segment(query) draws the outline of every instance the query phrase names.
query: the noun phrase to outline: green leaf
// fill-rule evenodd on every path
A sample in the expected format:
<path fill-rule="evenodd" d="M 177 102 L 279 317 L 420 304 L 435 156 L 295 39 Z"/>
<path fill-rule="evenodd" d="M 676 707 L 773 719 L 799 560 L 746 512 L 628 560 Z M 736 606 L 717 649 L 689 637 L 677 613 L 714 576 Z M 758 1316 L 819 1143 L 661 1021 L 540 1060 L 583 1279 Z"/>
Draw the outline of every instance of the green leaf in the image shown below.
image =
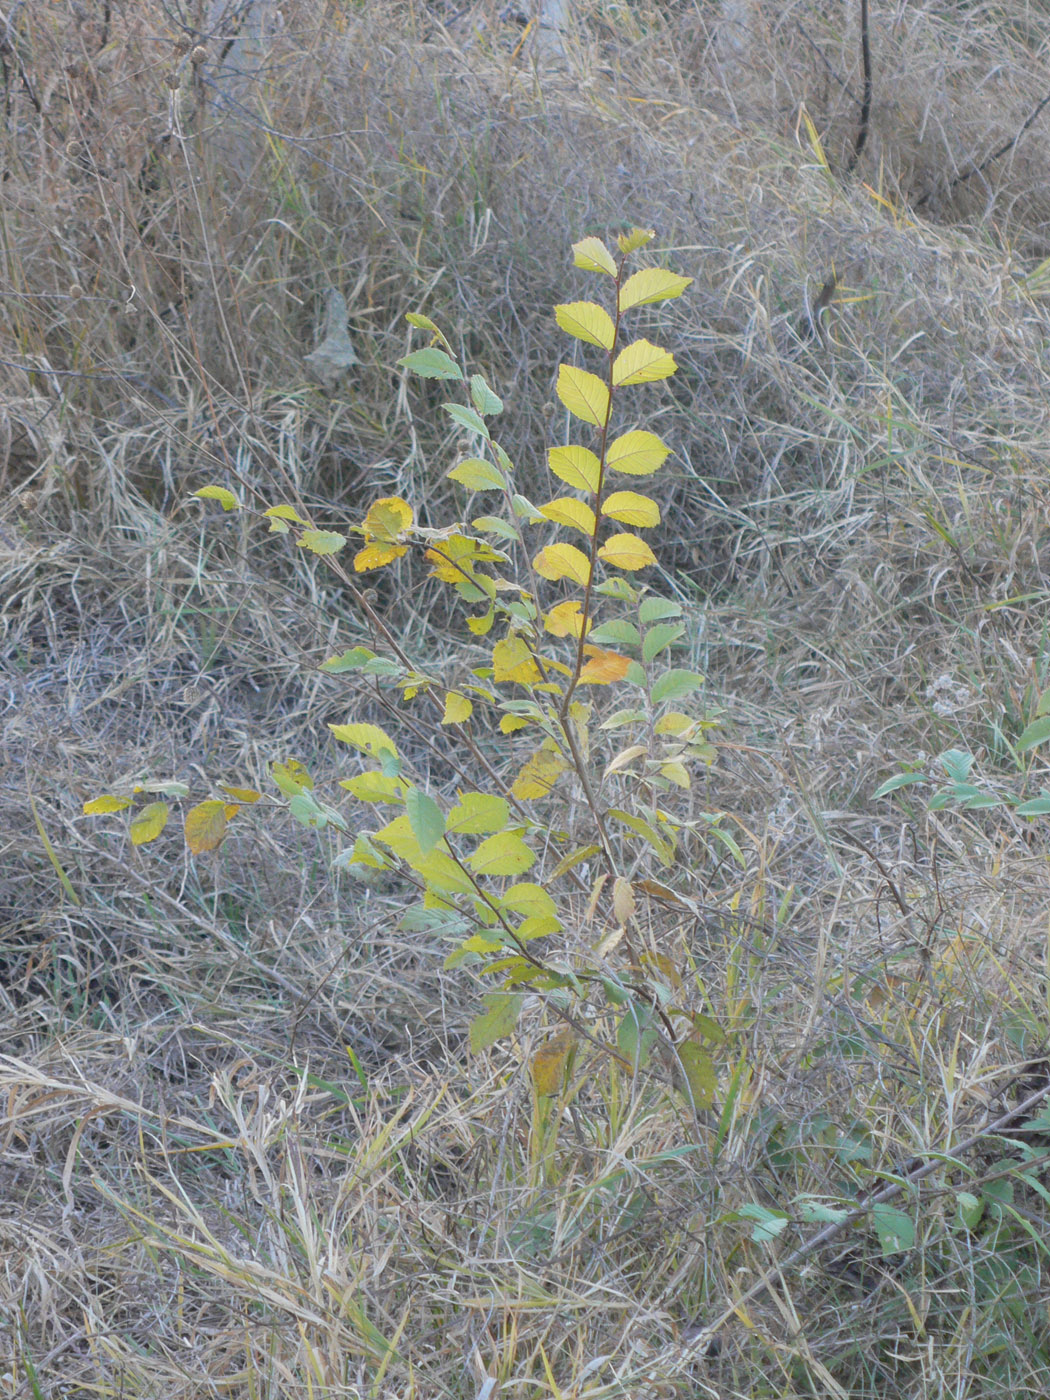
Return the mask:
<path fill-rule="evenodd" d="M 647 626 L 655 622 L 671 618 L 679 618 L 682 613 L 681 605 L 673 600 L 655 596 L 647 596 L 639 606 L 639 618 L 642 625 Z"/>
<path fill-rule="evenodd" d="M 984 1213 L 985 1205 L 984 1201 L 970 1192 L 961 1190 L 956 1192 L 956 1206 L 958 1221 L 968 1230 L 975 1230 L 978 1226 Z"/>
<path fill-rule="evenodd" d="M 926 781 L 926 774 L 919 772 L 903 773 L 895 775 L 882 784 L 873 794 L 873 798 L 880 798 L 904 787 L 914 785 Z"/>
<path fill-rule="evenodd" d="M 518 529 L 511 523 L 499 517 L 491 516 L 482 516 L 474 519 L 471 524 L 483 533 L 495 535 L 500 538 L 517 541 L 521 541 L 521 535 Z"/>
<path fill-rule="evenodd" d="M 454 403 L 443 405 L 444 411 L 460 425 L 469 431 L 475 433 L 484 438 L 488 439 L 488 429 L 483 418 L 473 409 L 466 406 Z"/>
<path fill-rule="evenodd" d="M 1023 816 L 1040 816 L 1050 813 L 1050 795 L 1044 792 L 1040 796 L 1020 804 L 1015 809 L 1017 814 Z"/>
<path fill-rule="evenodd" d="M 755 1203 L 746 1203 L 736 1212 L 737 1216 L 754 1222 L 751 1238 L 758 1243 L 769 1243 L 780 1235 L 789 1223 L 789 1217 L 785 1212 L 766 1208 Z"/>
<path fill-rule="evenodd" d="M 428 795 L 417 788 L 412 787 L 406 797 L 406 810 L 412 830 L 423 853 L 428 855 L 441 840 L 445 833 L 445 817 L 437 803 Z"/>
<path fill-rule="evenodd" d="M 658 1033 L 658 1027 L 651 1008 L 631 1000 L 627 1005 L 617 1030 L 617 1047 L 636 1071 L 647 1063 L 650 1051 Z"/>
<path fill-rule="evenodd" d="M 915 1226 L 913 1218 L 903 1211 L 886 1203 L 874 1205 L 872 1213 L 874 1225 L 878 1236 L 883 1256 L 885 1257 L 910 1250 L 915 1244 Z"/>
<path fill-rule="evenodd" d="M 502 401 L 489 386 L 481 374 L 474 373 L 470 378 L 470 393 L 472 402 L 477 411 L 484 416 L 493 416 L 502 412 L 504 406 Z"/>
<path fill-rule="evenodd" d="M 470 1045 L 472 1052 L 479 1053 L 513 1032 L 524 1000 L 521 995 L 502 993 L 489 993 L 482 998 L 487 1010 L 473 1020 L 470 1029 Z"/>
<path fill-rule="evenodd" d="M 479 458 L 470 458 L 459 463 L 447 473 L 448 478 L 453 480 L 473 491 L 502 490 L 507 486 L 503 476 L 495 466 Z"/>
<path fill-rule="evenodd" d="M 612 618 L 588 634 L 587 640 L 600 645 L 612 644 L 621 645 L 638 645 L 641 641 L 640 633 L 633 623 L 623 618 Z"/>
<path fill-rule="evenodd" d="M 433 346 L 409 353 L 397 361 L 398 365 L 424 378 L 448 380 L 462 380 L 463 376 L 459 366 L 443 351 Z M 430 328 L 436 329 L 431 322 Z"/>
<path fill-rule="evenodd" d="M 1014 746 L 1018 752 L 1025 752 L 1047 741 L 1050 737 L 1050 715 L 1046 715 L 1035 720 L 1025 728 Z"/>
<path fill-rule="evenodd" d="M 437 325 L 432 319 L 420 313 L 414 312 L 409 312 L 405 314 L 405 319 L 413 326 L 417 328 L 426 330 L 436 335 L 441 334 Z"/>
<path fill-rule="evenodd" d="M 325 556 L 337 553 L 344 548 L 347 542 L 346 536 L 337 532 L 317 530 L 311 530 L 303 531 L 297 541 L 298 546 L 306 549 L 320 556 Z"/>
<path fill-rule="evenodd" d="M 683 1074 L 685 1097 L 695 1112 L 713 1106 L 717 1083 L 717 1074 L 711 1056 L 693 1041 L 685 1041 L 676 1047 L 676 1053 Z"/>
<path fill-rule="evenodd" d="M 669 700 L 679 699 L 692 693 L 704 685 L 705 678 L 701 674 L 683 669 L 671 669 L 663 674 L 654 682 L 651 692 L 653 703 L 659 703 Z"/>
<path fill-rule="evenodd" d="M 661 652 L 670 646 L 683 635 L 686 629 L 684 624 L 662 623 L 650 628 L 645 635 L 642 647 L 642 658 L 645 663 L 652 661 Z"/>
<path fill-rule="evenodd" d="M 968 778 L 975 761 L 974 756 L 968 752 L 956 749 L 950 749 L 939 755 L 938 760 L 945 770 L 950 780 L 956 784 L 965 783 Z"/>

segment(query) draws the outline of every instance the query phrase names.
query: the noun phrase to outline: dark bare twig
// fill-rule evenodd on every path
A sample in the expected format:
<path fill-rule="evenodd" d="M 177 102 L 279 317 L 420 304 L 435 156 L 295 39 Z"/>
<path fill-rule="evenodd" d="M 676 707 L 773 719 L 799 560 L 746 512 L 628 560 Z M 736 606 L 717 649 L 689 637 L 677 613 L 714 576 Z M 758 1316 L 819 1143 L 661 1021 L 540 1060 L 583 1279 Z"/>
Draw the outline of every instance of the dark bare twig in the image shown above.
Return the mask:
<path fill-rule="evenodd" d="M 861 0 L 860 13 L 861 47 L 864 86 L 858 128 L 853 151 L 846 169 L 846 174 L 850 176 L 856 167 L 867 142 L 869 128 L 873 91 L 869 15 L 869 0 Z"/>
<path fill-rule="evenodd" d="M 954 178 L 949 184 L 947 193 L 951 194 L 957 187 L 980 174 L 1014 147 L 1023 135 L 1033 124 L 1050 101 L 1050 94 L 1047 94 L 1036 106 L 1015 134 L 989 155 L 978 165 Z M 918 199 L 913 207 L 917 209 L 927 203 L 934 193 L 934 189 L 930 189 Z"/>

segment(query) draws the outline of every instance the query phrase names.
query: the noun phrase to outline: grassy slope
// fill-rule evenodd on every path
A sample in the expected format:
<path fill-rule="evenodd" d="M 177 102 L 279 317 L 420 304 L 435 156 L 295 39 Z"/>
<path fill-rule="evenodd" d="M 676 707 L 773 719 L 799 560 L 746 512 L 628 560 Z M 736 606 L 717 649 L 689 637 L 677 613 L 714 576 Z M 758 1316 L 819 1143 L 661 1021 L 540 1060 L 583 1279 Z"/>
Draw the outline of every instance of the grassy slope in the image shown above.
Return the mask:
<path fill-rule="evenodd" d="M 785 1276 L 719 1333 L 718 1353 L 698 1358 L 682 1345 L 688 1319 L 717 1317 L 773 1257 L 729 1211 L 744 1204 L 790 1210 L 782 1253 L 820 1228 L 800 1218 L 799 1197 L 841 1198 L 969 1135 L 1046 1073 L 1025 1069 L 1045 1038 L 1046 828 L 997 809 L 962 814 L 871 795 L 902 763 L 967 748 L 995 793 L 1036 794 L 1044 764 L 1010 750 L 1047 687 L 1046 280 L 1048 127 L 1040 117 L 995 161 L 1043 98 L 1048 16 L 1035 4 L 1007 24 L 994 7 L 915 4 L 877 22 L 874 125 L 855 182 L 823 169 L 798 117 L 804 103 L 838 171 L 855 136 L 858 36 L 818 2 L 780 5 L 772 22 L 746 6 L 592 12 L 558 58 L 544 60 L 494 14 L 292 0 L 274 34 L 189 54 L 159 3 L 123 8 L 26 7 L 6 71 L 0 375 L 0 955 L 3 961 L 0 1336 L 2 1394 L 195 1397 L 506 1396 L 1044 1396 L 1050 1388 L 1044 1201 L 1003 1172 L 1004 1144 L 987 1140 L 902 1201 L 917 1230 L 909 1251 L 884 1255 L 868 1221 Z M 187 858 L 177 832 L 131 851 L 117 821 L 82 818 L 85 798 L 159 778 L 266 786 L 269 761 L 295 754 L 330 783 L 340 772 L 324 726 L 374 704 L 315 665 L 366 634 L 339 581 L 237 520 L 203 512 L 187 493 L 212 480 L 272 499 L 296 495 L 337 520 L 396 490 L 437 524 L 463 509 L 443 474 L 461 445 L 418 385 L 406 392 L 392 367 L 406 347 L 404 311 L 422 309 L 446 325 L 507 400 L 504 441 L 537 499 L 559 337 L 549 307 L 575 294 L 569 243 L 626 220 L 658 228 L 661 261 L 696 279 L 688 297 L 654 322 L 683 367 L 651 415 L 679 462 L 664 492 L 666 586 L 692 608 L 690 655 L 726 712 L 722 749 L 696 804 L 729 815 L 745 864 L 698 850 L 674 879 L 700 913 L 653 929 L 730 1032 L 717 1115 L 696 1125 L 662 1076 L 594 1076 L 561 1122 L 536 1105 L 520 1061 L 544 1034 L 538 1009 L 518 1045 L 471 1058 L 464 1040 L 478 990 L 396 923 L 405 892 L 367 889 L 328 869 L 338 844 L 277 820 L 242 825 L 213 857 Z M 411 644 L 455 673 L 468 641 L 409 559 L 375 599 Z M 345 291 L 359 364 L 333 396 L 306 373 L 329 285 Z M 987 1181 L 1016 1211 L 960 1228 L 955 1189 Z M 839 281 L 820 341 L 794 332 L 833 269 Z"/>

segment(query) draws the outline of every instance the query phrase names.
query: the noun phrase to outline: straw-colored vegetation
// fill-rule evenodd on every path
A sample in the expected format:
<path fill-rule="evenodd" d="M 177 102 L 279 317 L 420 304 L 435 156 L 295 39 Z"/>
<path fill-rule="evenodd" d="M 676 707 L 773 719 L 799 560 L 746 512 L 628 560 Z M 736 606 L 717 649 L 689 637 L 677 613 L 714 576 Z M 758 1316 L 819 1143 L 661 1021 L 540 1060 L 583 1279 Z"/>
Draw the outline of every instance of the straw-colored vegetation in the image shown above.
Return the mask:
<path fill-rule="evenodd" d="M 1049 6 L 916 3 L 871 7 L 872 106 L 863 141 L 860 3 L 582 3 L 562 34 L 492 4 L 235 0 L 223 5 L 57 1 L 0 15 L 2 306 L 0 326 L 0 1105 L 0 1396 L 257 1400 L 711 1397 L 1045 1397 L 1050 1391 L 1047 1000 L 1050 519 L 1046 414 L 1050 368 Z M 421 903 L 413 861 L 372 872 L 347 860 L 357 834 L 386 822 L 338 787 L 368 766 L 328 725 L 381 724 L 404 757 L 419 825 L 449 812 L 466 783 L 503 793 L 534 749 L 477 715 L 470 733 L 363 671 L 319 668 L 354 647 L 413 658 L 435 694 L 476 681 L 507 621 L 486 639 L 416 542 L 374 574 L 299 547 L 252 513 L 279 501 L 331 532 L 360 526 L 375 498 L 399 498 L 434 531 L 491 508 L 446 473 L 480 446 L 442 407 L 450 386 L 397 365 L 428 342 L 405 313 L 433 318 L 455 358 L 504 400 L 497 431 L 519 494 L 540 505 L 566 489 L 547 474 L 547 449 L 585 436 L 555 392 L 560 362 L 598 368 L 592 347 L 566 339 L 551 310 L 603 291 L 573 260 L 572 244 L 638 226 L 657 232 L 635 261 L 694 279 L 681 297 L 639 310 L 636 330 L 674 354 L 679 370 L 631 397 L 625 422 L 658 433 L 674 453 L 647 488 L 663 520 L 644 534 L 660 562 L 639 576 L 687 622 L 662 662 L 707 679 L 676 707 L 716 723 L 683 777 L 617 756 L 630 680 L 588 688 L 595 783 L 524 800 L 521 837 L 558 912 L 510 1034 L 488 1021 L 501 980 Z M 263 795 L 234 814 L 221 844 L 183 839 L 181 816 L 224 787 Z M 84 814 L 102 793 L 173 809 L 155 841 L 130 843 L 127 813 Z M 611 796 L 673 831 L 677 849 L 599 830 Z M 295 820 L 297 762 L 347 829 Z M 193 494 L 211 484 L 253 508 L 228 512 Z M 522 524 L 533 552 L 562 534 Z"/>

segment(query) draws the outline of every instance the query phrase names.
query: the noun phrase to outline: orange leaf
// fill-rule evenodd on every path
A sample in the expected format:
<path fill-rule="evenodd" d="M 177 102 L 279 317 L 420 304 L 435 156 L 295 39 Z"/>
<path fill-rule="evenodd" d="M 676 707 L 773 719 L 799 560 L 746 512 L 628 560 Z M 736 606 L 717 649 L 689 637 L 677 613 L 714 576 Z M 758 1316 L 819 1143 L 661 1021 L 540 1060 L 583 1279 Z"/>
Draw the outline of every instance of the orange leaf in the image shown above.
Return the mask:
<path fill-rule="evenodd" d="M 591 646 L 587 646 L 583 649 L 590 659 L 582 667 L 579 680 L 579 684 L 609 684 L 622 679 L 626 676 L 631 664 L 630 659 L 617 653 Z"/>

